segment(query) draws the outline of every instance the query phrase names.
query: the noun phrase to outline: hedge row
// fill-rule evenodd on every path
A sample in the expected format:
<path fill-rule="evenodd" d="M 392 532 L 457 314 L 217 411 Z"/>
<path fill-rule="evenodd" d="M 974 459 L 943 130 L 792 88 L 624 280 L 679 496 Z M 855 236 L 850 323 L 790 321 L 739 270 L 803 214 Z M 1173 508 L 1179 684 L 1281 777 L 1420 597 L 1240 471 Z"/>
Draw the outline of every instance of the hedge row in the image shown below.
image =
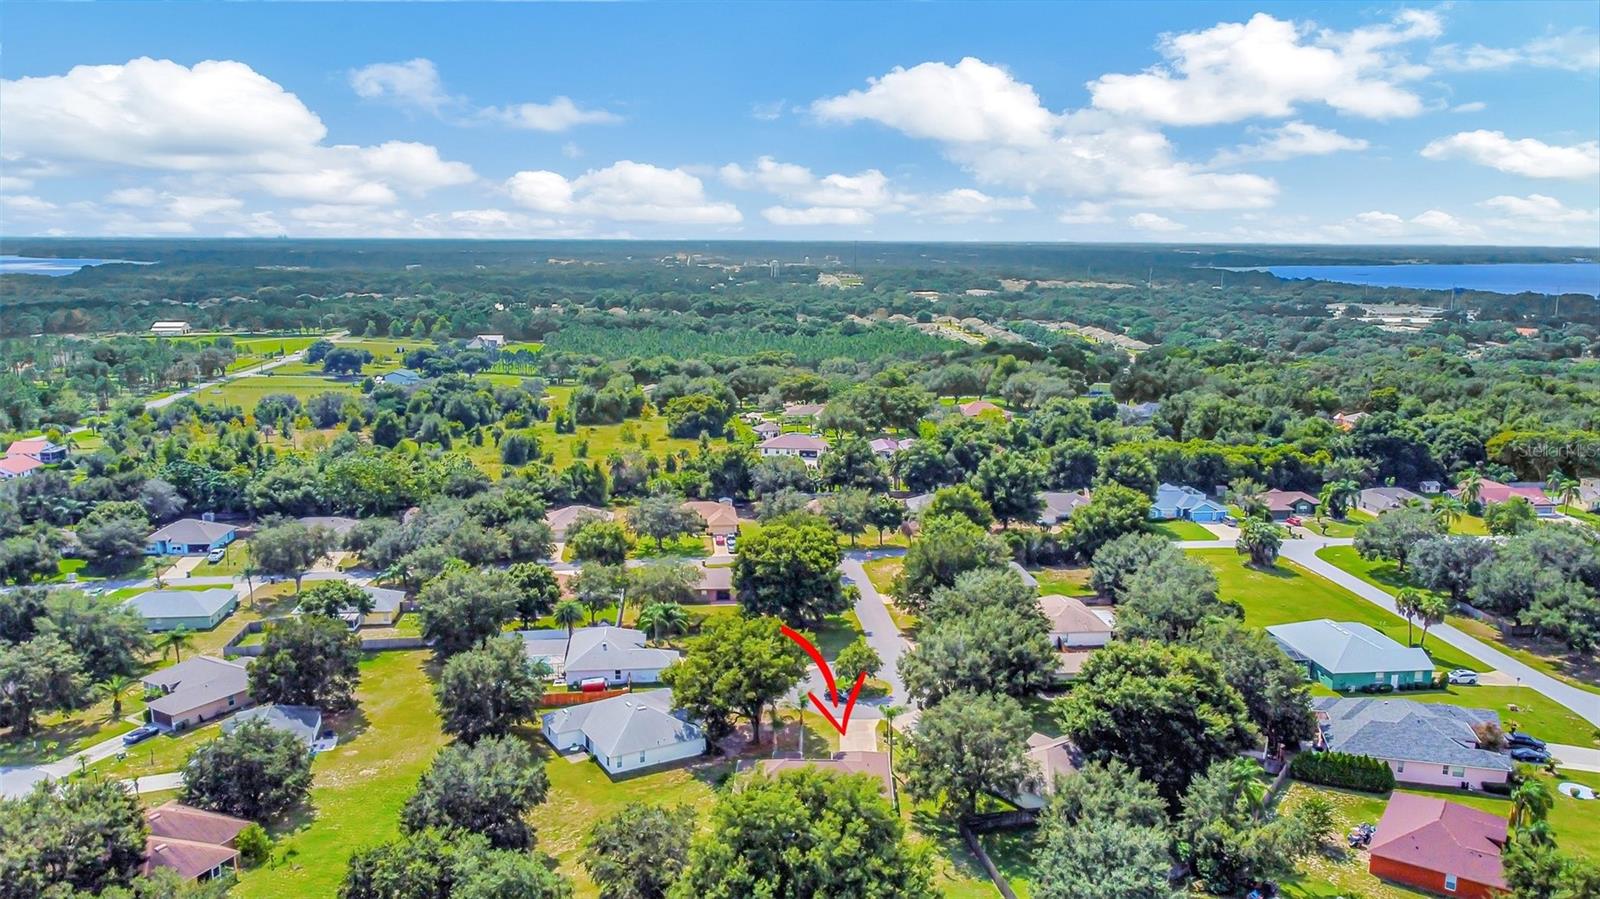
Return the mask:
<path fill-rule="evenodd" d="M 1305 782 L 1375 793 L 1385 793 L 1394 789 L 1396 784 L 1392 770 L 1387 763 L 1371 757 L 1334 752 L 1304 752 L 1293 756 L 1290 766 L 1291 776 Z"/>

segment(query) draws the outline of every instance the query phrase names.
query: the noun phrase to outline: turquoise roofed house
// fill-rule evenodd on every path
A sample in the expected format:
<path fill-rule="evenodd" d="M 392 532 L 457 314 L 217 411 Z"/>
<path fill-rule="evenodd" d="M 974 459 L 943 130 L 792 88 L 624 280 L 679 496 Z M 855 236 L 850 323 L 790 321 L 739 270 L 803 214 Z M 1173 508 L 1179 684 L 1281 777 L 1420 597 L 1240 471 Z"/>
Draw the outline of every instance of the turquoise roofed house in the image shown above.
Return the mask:
<path fill-rule="evenodd" d="M 1266 630 L 1292 660 L 1306 666 L 1309 678 L 1335 690 L 1348 691 L 1371 686 L 1405 687 L 1433 683 L 1434 667 L 1431 657 L 1421 648 L 1404 646 L 1366 624 L 1321 619 L 1269 626 Z"/>
<path fill-rule="evenodd" d="M 1148 517 L 1154 520 L 1166 520 L 1185 519 L 1203 523 L 1221 523 L 1230 513 L 1225 505 L 1209 498 L 1201 491 L 1192 487 L 1162 483 L 1157 489 Z"/>

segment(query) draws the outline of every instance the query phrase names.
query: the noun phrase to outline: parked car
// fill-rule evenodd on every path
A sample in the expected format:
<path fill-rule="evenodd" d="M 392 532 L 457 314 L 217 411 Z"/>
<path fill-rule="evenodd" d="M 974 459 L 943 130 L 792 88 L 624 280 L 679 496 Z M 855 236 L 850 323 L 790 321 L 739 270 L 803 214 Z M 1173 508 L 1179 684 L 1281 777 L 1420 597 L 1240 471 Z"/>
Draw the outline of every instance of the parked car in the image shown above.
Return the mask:
<path fill-rule="evenodd" d="M 131 746 L 160 733 L 159 728 L 152 724 L 144 724 L 127 733 L 122 736 L 122 742 L 124 746 Z"/>
<path fill-rule="evenodd" d="M 1291 526 L 1300 526 L 1303 524 L 1303 520 L 1298 516 L 1292 515 L 1285 518 L 1285 523 Z"/>
<path fill-rule="evenodd" d="M 1448 683 L 1455 685 L 1477 685 L 1479 682 L 1479 676 L 1477 672 L 1467 669 L 1453 669 L 1448 674 Z"/>
<path fill-rule="evenodd" d="M 206 559 L 209 563 L 215 564 L 220 562 L 225 556 L 225 549 L 218 548 L 212 550 L 207 554 Z"/>
<path fill-rule="evenodd" d="M 1524 732 L 1517 731 L 1513 731 L 1507 735 L 1508 742 L 1514 747 L 1518 746 L 1542 750 L 1546 749 L 1546 743 L 1543 741 Z"/>
<path fill-rule="evenodd" d="M 1511 749 L 1510 754 L 1513 759 L 1519 762 L 1535 764 L 1545 764 L 1551 761 L 1551 755 L 1546 751 L 1526 746 L 1518 746 Z"/>

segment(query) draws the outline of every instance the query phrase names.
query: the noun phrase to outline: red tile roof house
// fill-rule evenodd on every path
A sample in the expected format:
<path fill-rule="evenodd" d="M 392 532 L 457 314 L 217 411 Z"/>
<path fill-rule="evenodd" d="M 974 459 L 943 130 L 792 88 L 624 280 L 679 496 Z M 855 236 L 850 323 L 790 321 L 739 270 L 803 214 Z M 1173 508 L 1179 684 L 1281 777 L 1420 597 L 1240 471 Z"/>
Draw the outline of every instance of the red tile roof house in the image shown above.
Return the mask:
<path fill-rule="evenodd" d="M 154 868 L 171 868 L 186 881 L 208 880 L 236 870 L 239 854 L 234 844 L 239 833 L 252 822 L 246 820 L 169 801 L 158 808 L 146 810 L 145 815 L 149 829 L 143 874 L 149 875 Z"/>
<path fill-rule="evenodd" d="M 998 412 L 1007 419 L 1011 418 L 1011 414 L 995 404 L 985 400 L 975 400 L 956 407 L 960 414 L 968 418 L 975 418 L 989 412 Z"/>
<path fill-rule="evenodd" d="M 1480 481 L 1478 501 L 1483 505 L 1488 506 L 1503 503 L 1518 497 L 1525 499 L 1532 505 L 1537 515 L 1544 517 L 1553 517 L 1556 513 L 1556 503 L 1537 486 L 1521 486 L 1504 484 L 1493 480 L 1484 479 Z M 1450 491 L 1453 496 L 1464 499 L 1462 488 L 1457 488 Z"/>
<path fill-rule="evenodd" d="M 13 478 L 30 477 L 36 469 L 44 468 L 44 464 L 35 458 L 23 455 L 9 455 L 4 458 L 0 458 L 0 480 L 8 480 Z"/>
<path fill-rule="evenodd" d="M 1443 895 L 1485 899 L 1503 895 L 1508 886 L 1502 870 L 1501 853 L 1507 839 L 1507 821 L 1500 816 L 1436 798 L 1397 792 L 1391 797 L 1370 848 L 1369 872 L 1381 879 Z"/>
<path fill-rule="evenodd" d="M 7 457 L 23 456 L 36 459 L 44 464 L 56 464 L 65 461 L 69 449 L 65 446 L 56 444 L 43 437 L 36 437 L 13 441 L 9 446 L 6 453 Z"/>

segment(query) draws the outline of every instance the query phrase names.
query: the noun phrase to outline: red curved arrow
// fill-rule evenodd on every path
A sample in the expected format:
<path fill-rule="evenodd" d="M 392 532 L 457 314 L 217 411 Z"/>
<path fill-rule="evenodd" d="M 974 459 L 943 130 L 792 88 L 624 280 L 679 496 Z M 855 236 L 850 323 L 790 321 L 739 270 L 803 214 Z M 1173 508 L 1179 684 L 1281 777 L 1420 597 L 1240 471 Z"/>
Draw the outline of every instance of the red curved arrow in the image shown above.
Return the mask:
<path fill-rule="evenodd" d="M 834 703 L 838 704 L 838 692 L 833 673 L 818 649 L 800 633 L 795 631 L 786 625 L 780 625 L 782 633 L 802 648 L 813 661 L 821 672 Z M 866 679 L 866 672 L 860 672 L 846 702 L 842 720 L 836 719 L 826 705 L 812 693 L 807 694 L 818 710 L 841 735 L 846 733 L 852 711 Z"/>

